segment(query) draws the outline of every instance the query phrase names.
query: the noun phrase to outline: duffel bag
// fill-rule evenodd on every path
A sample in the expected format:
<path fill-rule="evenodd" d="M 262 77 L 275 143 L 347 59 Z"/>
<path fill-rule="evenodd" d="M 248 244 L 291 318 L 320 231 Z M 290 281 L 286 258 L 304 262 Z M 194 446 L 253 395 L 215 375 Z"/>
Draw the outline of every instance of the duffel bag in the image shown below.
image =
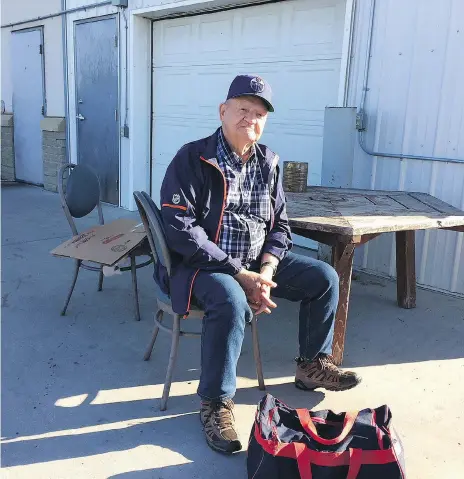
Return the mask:
<path fill-rule="evenodd" d="M 330 410 L 312 411 L 291 408 L 268 393 L 259 404 L 250 437 L 247 460 L 248 479 L 405 479 L 403 452 L 402 444 L 391 426 L 392 415 L 387 405 L 372 409 L 366 409 L 356 412 L 335 413 Z"/>

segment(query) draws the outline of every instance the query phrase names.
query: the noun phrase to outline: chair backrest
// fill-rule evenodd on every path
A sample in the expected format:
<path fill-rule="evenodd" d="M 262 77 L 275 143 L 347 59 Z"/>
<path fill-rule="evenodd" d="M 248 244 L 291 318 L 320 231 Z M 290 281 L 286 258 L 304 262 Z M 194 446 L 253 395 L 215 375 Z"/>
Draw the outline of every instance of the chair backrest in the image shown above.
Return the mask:
<path fill-rule="evenodd" d="M 97 175 L 88 167 L 84 165 L 66 164 L 61 167 L 58 173 L 58 190 L 62 206 L 74 235 L 78 234 L 73 218 L 81 218 L 89 214 L 97 207 L 100 225 L 104 223 L 103 215 L 100 198 L 100 184 Z M 65 189 L 64 185 L 64 175 L 68 173 Z"/>
<path fill-rule="evenodd" d="M 169 277 L 171 273 L 171 258 L 166 238 L 160 210 L 150 196 L 145 192 L 136 191 L 134 194 L 134 198 L 144 226 L 155 261 L 159 261 L 166 269 Z"/>

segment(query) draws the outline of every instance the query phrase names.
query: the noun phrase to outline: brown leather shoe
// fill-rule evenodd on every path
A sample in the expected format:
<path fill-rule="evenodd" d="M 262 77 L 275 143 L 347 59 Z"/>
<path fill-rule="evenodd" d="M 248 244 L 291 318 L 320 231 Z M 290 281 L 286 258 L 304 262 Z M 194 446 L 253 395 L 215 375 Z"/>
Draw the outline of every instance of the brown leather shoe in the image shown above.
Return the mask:
<path fill-rule="evenodd" d="M 295 378 L 295 386 L 300 389 L 305 390 L 312 390 L 316 388 L 323 388 L 332 391 L 339 391 L 351 389 L 356 386 L 361 382 L 361 378 L 351 371 L 343 371 L 335 365 L 332 355 L 320 354 L 314 360 L 308 361 L 302 358 L 296 358 L 297 368 Z"/>
<path fill-rule="evenodd" d="M 239 440 L 235 427 L 235 419 L 233 414 L 234 404 L 230 398 L 222 401 L 201 401 L 200 420 L 204 427 L 205 436 L 208 444 L 212 449 L 225 454 L 231 454 L 241 450 L 242 446 Z"/>

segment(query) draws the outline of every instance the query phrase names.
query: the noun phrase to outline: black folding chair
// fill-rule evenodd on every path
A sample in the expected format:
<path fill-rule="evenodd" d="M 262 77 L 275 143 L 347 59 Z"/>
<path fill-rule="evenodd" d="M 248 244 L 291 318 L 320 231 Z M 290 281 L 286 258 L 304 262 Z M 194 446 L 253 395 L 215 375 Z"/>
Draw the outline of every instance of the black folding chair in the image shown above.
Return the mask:
<path fill-rule="evenodd" d="M 160 329 L 172 335 L 171 349 L 161 403 L 161 411 L 166 410 L 178 349 L 179 340 L 180 336 L 202 336 L 198 333 L 181 331 L 181 321 L 193 319 L 203 319 L 205 312 L 192 305 L 189 315 L 185 319 L 173 311 L 170 297 L 162 291 L 154 281 L 154 286 L 158 308 L 154 318 L 155 325 L 150 343 L 144 356 L 144 360 L 149 360 Z M 134 197 L 147 234 L 153 257 L 155 262 L 160 262 L 167 270 L 169 277 L 171 273 L 171 259 L 166 239 L 160 211 L 154 202 L 146 192 L 134 192 Z M 259 386 L 259 390 L 265 390 L 259 346 L 256 316 L 251 323 L 253 343 L 253 349 Z M 173 318 L 172 328 L 165 327 L 162 323 L 164 313 L 170 314 Z"/>
<path fill-rule="evenodd" d="M 73 218 L 83 218 L 97 208 L 98 214 L 99 224 L 103 226 L 104 222 L 103 213 L 101 204 L 100 185 L 98 177 L 89 167 L 82 165 L 66 164 L 61 167 L 58 173 L 58 190 L 63 210 L 74 236 L 78 235 L 78 231 Z M 153 262 L 152 258 L 140 264 L 136 263 L 136 256 L 151 256 L 151 254 L 143 244 L 130 253 L 131 266 L 121 268 L 120 271 L 127 271 L 131 269 L 135 312 L 135 319 L 140 321 L 140 314 L 138 298 L 138 294 L 136 270 Z M 101 291 L 103 286 L 103 266 L 89 263 L 82 260 L 76 259 L 73 280 L 64 306 L 61 312 L 62 317 L 66 314 L 67 309 L 75 286 L 80 268 L 99 273 L 98 291 Z M 67 176 L 66 183 L 66 189 L 64 184 L 65 176 Z"/>

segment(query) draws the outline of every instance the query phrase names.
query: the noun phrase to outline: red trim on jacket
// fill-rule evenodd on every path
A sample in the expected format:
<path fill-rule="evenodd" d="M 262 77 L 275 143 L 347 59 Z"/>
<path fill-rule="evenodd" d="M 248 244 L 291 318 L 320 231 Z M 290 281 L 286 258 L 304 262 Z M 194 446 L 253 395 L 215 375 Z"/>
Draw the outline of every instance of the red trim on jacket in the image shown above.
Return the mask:
<path fill-rule="evenodd" d="M 168 207 L 182 210 L 186 211 L 187 209 L 187 207 L 179 205 L 176 205 L 165 203 L 161 205 L 163 206 L 161 207 Z"/>

